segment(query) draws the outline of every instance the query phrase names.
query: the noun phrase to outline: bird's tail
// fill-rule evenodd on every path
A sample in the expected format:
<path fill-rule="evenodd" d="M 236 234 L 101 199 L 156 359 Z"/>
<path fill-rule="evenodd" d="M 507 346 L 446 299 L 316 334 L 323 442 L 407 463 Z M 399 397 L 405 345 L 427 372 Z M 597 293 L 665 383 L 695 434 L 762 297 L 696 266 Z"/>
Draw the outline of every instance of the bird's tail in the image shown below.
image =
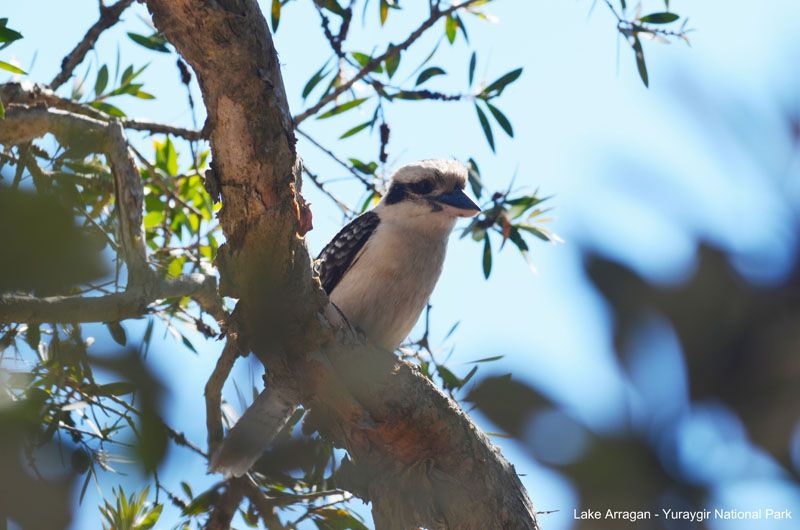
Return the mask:
<path fill-rule="evenodd" d="M 227 478 L 240 476 L 247 472 L 260 457 L 275 436 L 287 422 L 296 409 L 299 401 L 293 391 L 277 386 L 270 386 L 261 393 L 229 432 L 211 457 L 208 468 L 208 473 L 222 473 Z"/>

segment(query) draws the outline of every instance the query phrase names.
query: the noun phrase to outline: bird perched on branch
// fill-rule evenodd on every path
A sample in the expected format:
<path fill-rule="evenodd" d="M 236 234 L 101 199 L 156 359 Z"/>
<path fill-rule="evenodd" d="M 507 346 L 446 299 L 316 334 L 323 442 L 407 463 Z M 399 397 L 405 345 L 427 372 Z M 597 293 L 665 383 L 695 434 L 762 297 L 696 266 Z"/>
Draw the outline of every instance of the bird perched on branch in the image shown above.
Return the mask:
<path fill-rule="evenodd" d="M 464 193 L 469 173 L 465 166 L 453 160 L 425 160 L 403 166 L 393 174 L 388 191 L 374 208 L 351 221 L 335 235 L 322 251 L 316 263 L 321 284 L 332 301 L 352 324 L 361 329 L 372 344 L 392 352 L 408 334 L 418 319 L 440 275 L 445 256 L 448 238 L 458 218 L 475 216 L 481 208 Z M 279 388 L 271 387 L 262 392 L 229 433 L 210 461 L 209 472 L 222 472 L 228 477 L 242 475 L 252 466 L 296 408 L 297 403 Z"/>
<path fill-rule="evenodd" d="M 464 165 L 452 160 L 425 160 L 403 166 L 394 173 L 387 193 L 373 209 L 357 217 L 340 230 L 321 252 L 317 264 L 321 284 L 333 302 L 351 322 L 360 328 L 371 342 L 387 350 L 394 350 L 409 333 L 418 319 L 441 273 L 449 235 L 459 217 L 471 217 L 480 212 L 479 206 L 468 197 L 464 191 L 469 173 Z"/>

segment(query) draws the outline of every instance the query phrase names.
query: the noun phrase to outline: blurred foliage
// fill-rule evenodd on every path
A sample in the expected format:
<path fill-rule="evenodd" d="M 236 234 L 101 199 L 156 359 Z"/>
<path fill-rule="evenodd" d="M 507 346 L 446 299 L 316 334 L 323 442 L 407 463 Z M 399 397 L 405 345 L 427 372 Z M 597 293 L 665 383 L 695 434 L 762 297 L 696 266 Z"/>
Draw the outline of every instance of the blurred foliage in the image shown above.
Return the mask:
<path fill-rule="evenodd" d="M 163 421 L 163 389 L 145 362 L 158 320 L 189 350 L 197 353 L 182 328 L 196 329 L 210 339 L 221 332 L 187 296 L 159 300 L 142 311 L 148 319 L 143 337 L 130 338 L 123 322 L 107 322 L 104 327 L 122 351 L 98 356 L 81 324 L 0 322 L 0 468 L 0 525 L 6 516 L 27 528 L 61 528 L 71 520 L 74 487 L 82 500 L 91 481 L 108 497 L 99 508 L 106 528 L 152 528 L 162 515 L 161 493 L 181 512 L 178 528 L 203 527 L 226 497 L 237 491 L 236 483 L 220 482 L 197 494 L 188 481 L 164 485 L 157 476 L 171 441 L 178 448 L 206 456 L 195 444 Z M 484 51 L 473 49 L 468 38 L 474 24 L 492 20 L 489 0 L 473 1 L 459 7 L 435 0 L 428 3 L 427 19 L 401 43 L 379 42 L 370 50 L 349 49 L 347 39 L 352 29 L 374 24 L 384 27 L 394 12 L 411 4 L 401 0 L 314 1 L 331 52 L 305 83 L 300 96 L 309 106 L 297 115 L 298 131 L 364 186 L 360 197 L 350 205 L 330 191 L 338 179 L 322 180 L 308 167 L 305 175 L 350 218 L 378 201 L 388 182 L 391 119 L 407 105 L 424 101 L 458 105 L 476 115 L 476 125 L 493 152 L 499 150 L 498 129 L 512 139 L 515 131 L 499 100 L 523 74 L 522 67 L 503 73 L 486 64 L 479 70 L 492 72 L 486 80 L 475 75 Z M 77 134 L 62 146 L 53 137 L 0 148 L 0 225 L 16 227 L 6 234 L 0 261 L 0 293 L 94 297 L 122 293 L 128 288 L 114 178 L 108 159 Z M 132 144 L 143 183 L 144 202 L 143 221 L 149 267 L 162 279 L 198 272 L 216 277 L 214 262 L 221 238 L 212 183 L 203 180 L 210 163 L 210 150 L 206 141 L 152 132 L 149 144 Z M 323 530 L 366 527 L 349 507 L 350 494 L 335 489 L 335 474 L 342 468 L 331 445 L 317 434 L 310 418 L 296 431 L 305 413 L 300 409 L 256 465 L 250 478 L 261 496 L 243 495 L 238 513 L 248 527 L 280 517 L 290 529 L 308 520 Z M 530 263 L 528 235 L 548 243 L 559 239 L 542 226 L 545 198 L 500 182 L 484 183 L 475 159 L 468 159 L 469 183 L 484 210 L 461 234 L 483 245 L 482 272 L 489 278 L 494 253 L 510 240 Z M 106 120 L 126 117 L 132 98 L 148 101 L 173 88 L 168 81 L 145 90 L 142 75 L 148 67 L 146 60 L 124 61 L 118 52 L 114 65 L 92 61 L 60 95 L 73 101 L 67 110 Z M 475 360 L 467 370 L 451 366 L 428 341 L 427 325 L 424 336 L 401 347 L 401 353 L 456 398 L 474 380 L 479 367 L 503 356 Z M 685 30 L 668 30 L 680 18 L 668 11 L 627 18 L 628 8 L 622 0 L 619 12 L 607 1 L 618 20 L 617 30 L 631 42 L 644 83 L 648 84 L 640 38 L 685 38 Z M 173 85 L 184 85 L 194 120 L 193 75 L 164 37 L 145 19 L 149 31 L 125 31 L 143 52 L 174 56 L 178 69 Z M 518 407 L 500 406 L 519 415 L 551 404 L 531 390 L 505 380 L 488 395 L 521 400 Z M 151 479 L 151 485 L 127 496 L 121 486 L 108 491 L 101 486 L 130 464 Z M 452 93 L 439 90 L 456 65 L 441 66 L 442 46 L 452 46 L 464 55 L 463 89 Z M 504 430 L 520 437 L 521 416 L 510 423 L 478 397 L 490 380 L 469 393 Z M 271 0 L 268 17 L 275 33 L 295 0 Z M 0 51 L 23 37 L 0 17 Z M 337 129 L 339 140 L 325 147 L 309 135 L 321 129 Z M 421 34 L 439 35 L 431 49 L 409 53 Z M 355 137 L 360 143 L 373 142 L 375 157 L 352 155 Z M 229 402 L 222 405 L 228 427 L 237 419 Z M 21 68 L 0 60 L 0 69 L 25 75 Z M 360 111 L 370 117 L 351 120 Z M 6 107 L 0 101 L 0 120 Z M 237 387 L 242 405 L 247 401 Z"/>

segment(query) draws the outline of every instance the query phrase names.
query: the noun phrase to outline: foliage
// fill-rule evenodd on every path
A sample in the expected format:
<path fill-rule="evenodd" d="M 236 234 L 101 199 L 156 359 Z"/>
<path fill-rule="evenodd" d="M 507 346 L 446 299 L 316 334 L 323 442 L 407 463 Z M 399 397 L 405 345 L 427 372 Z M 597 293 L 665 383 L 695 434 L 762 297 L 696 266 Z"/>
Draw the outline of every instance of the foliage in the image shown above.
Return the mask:
<path fill-rule="evenodd" d="M 130 262 L 131 244 L 126 238 L 126 218 L 118 180 L 118 162 L 79 132 L 4 145 L 0 153 L 3 197 L 15 202 L 34 200 L 44 226 L 56 228 L 56 238 L 67 243 L 63 254 L 56 245 L 45 244 L 34 222 L 20 224 L 14 255 L 30 255 L 29 264 L 59 262 L 63 278 L 32 265 L 33 277 L 46 283 L 24 283 L 26 273 L 1 260 L 2 293 L 33 297 L 108 298 L 197 274 L 216 280 L 214 262 L 221 240 L 214 189 L 203 176 L 211 168 L 209 147 L 197 131 L 138 123 L 125 110 L 130 99 L 152 100 L 166 87 L 147 87 L 139 80 L 149 63 L 126 64 L 119 56 L 114 66 L 92 63 L 93 85 L 81 78 L 53 104 L 79 116 L 150 132 L 151 157 L 141 145 L 131 142 L 141 180 L 142 220 L 148 275 L 142 286 L 136 283 Z M 0 324 L 3 391 L 13 410 L 27 410 L 26 421 L 16 431 L 27 458 L 22 467 L 37 471 L 36 454 L 54 444 L 68 453 L 69 480 L 81 485 L 81 500 L 90 482 L 100 487 L 118 467 L 136 463 L 151 477 L 156 500 L 161 492 L 181 511 L 181 527 L 202 526 L 211 516 L 228 484 L 221 482 L 196 495 L 189 483 L 164 486 L 156 473 L 169 444 L 206 456 L 198 446 L 164 422 L 160 384 L 143 362 L 150 349 L 155 323 L 160 321 L 185 347 L 197 353 L 184 331 L 195 328 L 209 339 L 220 337 L 219 318 L 189 292 L 146 300 L 136 316 L 149 319 L 143 337 L 130 337 L 120 319 L 99 320 L 123 352 L 113 357 L 95 354 L 79 313 L 64 320 L 8 319 Z M 477 123 L 493 152 L 500 148 L 495 127 L 514 137 L 512 121 L 500 108 L 499 100 L 523 74 L 522 68 L 492 73 L 488 81 L 475 78 L 480 50 L 468 49 L 462 92 L 446 93 L 435 89 L 450 73 L 435 64 L 441 46 L 469 45 L 468 31 L 479 31 L 492 0 L 472 1 L 450 7 L 436 0 L 429 3 L 428 18 L 400 44 L 387 43 L 372 50 L 349 50 L 347 38 L 352 27 L 376 22 L 381 26 L 408 3 L 395 0 L 352 2 L 345 7 L 337 0 L 315 2 L 331 55 L 306 82 L 301 95 L 309 106 L 295 116 L 296 132 L 319 147 L 363 186 L 362 196 L 352 205 L 338 198 L 310 167 L 305 175 L 350 218 L 378 201 L 389 177 L 390 109 L 426 101 L 474 107 Z M 320 528 L 365 528 L 349 507 L 350 495 L 336 489 L 334 478 L 339 466 L 333 447 L 308 427 L 306 436 L 296 432 L 304 413 L 297 412 L 252 473 L 257 492 L 269 500 L 267 510 L 249 494 L 239 512 L 246 524 L 254 526 L 278 509 L 292 527 L 306 519 Z M 509 239 L 529 262 L 531 238 L 553 243 L 559 238 L 543 227 L 543 197 L 500 184 L 500 191 L 492 191 L 483 180 L 476 161 L 469 158 L 470 186 L 485 210 L 462 231 L 483 246 L 482 270 L 488 279 L 492 269 L 492 243 L 501 250 Z M 149 503 L 150 487 L 126 497 L 121 485 L 100 508 L 106 528 L 150 529 L 158 521 L 164 503 Z M 473 379 L 480 364 L 497 360 L 500 356 L 477 360 L 465 375 L 437 360 L 426 334 L 402 348 L 403 357 L 415 360 L 426 377 L 436 377 L 453 397 Z M 640 36 L 686 38 L 682 30 L 676 33 L 660 28 L 679 20 L 670 11 L 627 19 L 624 0 L 617 30 L 632 41 L 643 82 L 648 83 Z M 307 131 L 317 126 L 341 131 L 338 138 L 374 142 L 376 157 L 364 160 L 348 153 L 348 142 L 322 147 Z M 147 36 L 130 30 L 127 37 L 150 53 L 175 54 L 165 38 L 155 30 Z M 290 13 L 291 0 L 272 0 L 269 15 L 273 32 Z M 421 33 L 440 35 L 432 49 L 419 56 L 409 52 Z M 0 18 L 0 50 L 23 37 Z M 29 107 L 18 102 L 0 101 L 0 117 Z M 179 58 L 180 83 L 189 88 L 194 79 Z M 4 226 L 24 219 L 9 209 L 0 209 Z M 367 110 L 368 121 L 348 122 L 356 109 Z M 24 70 L 0 60 L 0 68 L 18 74 Z M 104 270 L 102 258 L 110 257 L 111 267 Z M 18 425 L 5 419 L 2 428 Z M 400 70 L 412 73 L 401 81 Z M 355 82 L 365 89 L 355 93 Z"/>

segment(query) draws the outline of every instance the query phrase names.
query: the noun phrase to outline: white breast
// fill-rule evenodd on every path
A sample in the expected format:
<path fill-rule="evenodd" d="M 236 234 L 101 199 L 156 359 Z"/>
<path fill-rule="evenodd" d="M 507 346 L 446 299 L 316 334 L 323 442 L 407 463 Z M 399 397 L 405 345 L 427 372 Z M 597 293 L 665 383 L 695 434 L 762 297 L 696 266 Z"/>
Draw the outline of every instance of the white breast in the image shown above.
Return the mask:
<path fill-rule="evenodd" d="M 331 294 L 331 300 L 345 315 L 351 323 L 359 327 L 373 343 L 387 350 L 394 350 L 413 328 L 431 294 L 441 272 L 446 250 L 447 238 L 453 225 L 434 232 L 415 230 L 414 222 L 382 222 L 368 241 L 357 260 L 345 274 Z"/>

